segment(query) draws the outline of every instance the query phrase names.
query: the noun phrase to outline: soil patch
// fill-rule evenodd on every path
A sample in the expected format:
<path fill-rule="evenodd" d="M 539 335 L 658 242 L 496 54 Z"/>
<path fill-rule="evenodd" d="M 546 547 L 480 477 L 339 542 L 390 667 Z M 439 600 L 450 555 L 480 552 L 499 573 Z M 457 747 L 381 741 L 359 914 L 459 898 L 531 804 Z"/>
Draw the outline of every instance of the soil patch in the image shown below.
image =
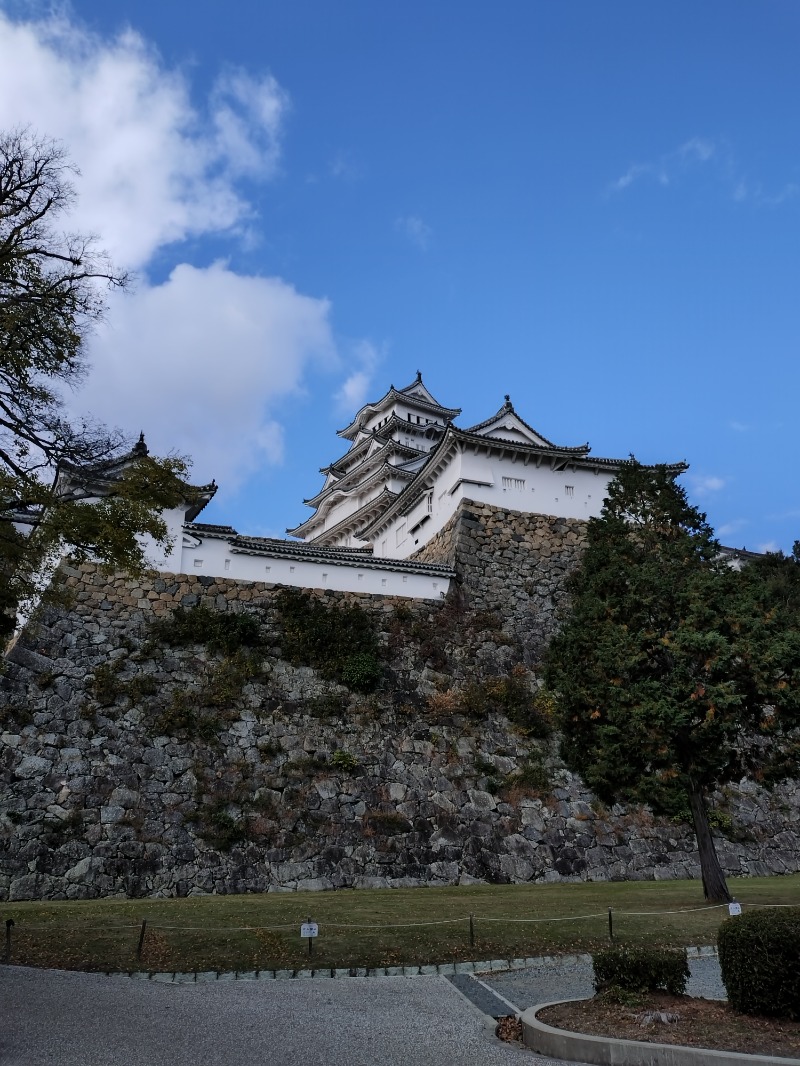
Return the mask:
<path fill-rule="evenodd" d="M 771 1018 L 738 1014 L 725 1002 L 662 994 L 641 996 L 634 1005 L 612 1003 L 600 995 L 588 1000 L 555 1005 L 537 1013 L 537 1017 L 548 1025 L 587 1034 L 634 1040 L 800 1059 L 800 1023 Z"/>

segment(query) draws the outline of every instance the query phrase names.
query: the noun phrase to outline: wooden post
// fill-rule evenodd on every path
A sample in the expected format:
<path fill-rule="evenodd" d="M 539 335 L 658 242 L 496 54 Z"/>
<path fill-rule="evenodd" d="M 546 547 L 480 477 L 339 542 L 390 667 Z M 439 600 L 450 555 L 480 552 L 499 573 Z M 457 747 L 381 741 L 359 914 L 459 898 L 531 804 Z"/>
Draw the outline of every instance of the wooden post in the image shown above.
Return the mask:
<path fill-rule="evenodd" d="M 608 924 L 609 936 L 610 940 L 613 940 L 613 929 L 612 908 L 608 907 Z"/>
<path fill-rule="evenodd" d="M 12 938 L 11 929 L 15 924 L 14 919 L 10 918 L 5 921 L 6 932 L 5 941 L 5 953 L 4 960 L 7 964 L 11 962 L 12 944 Z"/>
<path fill-rule="evenodd" d="M 141 926 L 139 938 L 136 953 L 136 957 L 137 961 L 141 961 L 142 951 L 146 933 L 147 921 L 143 919 Z"/>
<path fill-rule="evenodd" d="M 311 958 L 313 954 L 313 937 L 308 936 L 308 950 L 309 958 Z M 311 916 L 307 916 L 307 923 L 311 925 Z"/>
<path fill-rule="evenodd" d="M 475 940 L 474 935 L 474 915 L 471 913 L 469 916 L 469 928 L 470 946 L 474 947 Z"/>

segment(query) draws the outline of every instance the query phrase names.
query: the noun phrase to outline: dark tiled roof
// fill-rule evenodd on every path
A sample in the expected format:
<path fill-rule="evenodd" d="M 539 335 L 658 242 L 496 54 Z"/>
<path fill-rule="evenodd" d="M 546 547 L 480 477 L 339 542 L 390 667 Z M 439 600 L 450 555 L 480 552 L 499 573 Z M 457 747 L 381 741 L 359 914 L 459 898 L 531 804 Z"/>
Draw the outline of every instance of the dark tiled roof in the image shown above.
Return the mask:
<path fill-rule="evenodd" d="M 579 453 L 588 453 L 590 449 L 588 443 L 577 446 L 562 446 L 554 444 L 526 422 L 514 408 L 509 398 L 506 396 L 506 402 L 495 414 L 482 422 L 463 431 L 467 433 L 480 434 L 481 430 L 489 426 L 504 415 L 513 414 L 523 426 L 542 441 L 545 446 L 559 451 Z"/>
<path fill-rule="evenodd" d="M 447 578 L 454 578 L 454 571 L 449 566 L 403 560 L 375 558 L 371 548 L 353 548 L 327 547 L 296 541 L 238 535 L 230 537 L 231 553 L 290 559 L 297 561 L 328 563 L 334 565 L 348 565 L 366 569 L 386 570 Z M 184 527 L 187 532 L 201 535 L 206 532 L 232 528 L 209 526 L 191 523 Z"/>

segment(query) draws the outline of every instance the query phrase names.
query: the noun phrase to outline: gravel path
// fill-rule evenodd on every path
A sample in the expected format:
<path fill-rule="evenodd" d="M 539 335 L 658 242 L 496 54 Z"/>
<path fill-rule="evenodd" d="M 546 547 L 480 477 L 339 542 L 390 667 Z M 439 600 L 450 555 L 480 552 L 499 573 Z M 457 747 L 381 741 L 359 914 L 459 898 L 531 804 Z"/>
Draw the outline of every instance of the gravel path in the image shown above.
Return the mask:
<path fill-rule="evenodd" d="M 542 961 L 523 970 L 479 975 L 480 980 L 522 1010 L 537 1003 L 576 997 L 588 997 L 594 994 L 591 958 L 587 955 Z M 726 999 L 717 958 L 712 956 L 689 959 L 691 977 L 687 985 L 687 995 L 712 999 Z"/>
<path fill-rule="evenodd" d="M 0 997 L 5 1011 L 0 1033 L 0 1062 L 7 1066 L 251 1066 L 255 1063 L 295 1066 L 323 1063 L 327 1066 L 546 1066 L 553 1062 L 497 1040 L 487 1022 L 444 977 L 383 977 L 257 982 L 235 981 L 195 985 L 165 984 L 102 976 L 0 966 Z"/>

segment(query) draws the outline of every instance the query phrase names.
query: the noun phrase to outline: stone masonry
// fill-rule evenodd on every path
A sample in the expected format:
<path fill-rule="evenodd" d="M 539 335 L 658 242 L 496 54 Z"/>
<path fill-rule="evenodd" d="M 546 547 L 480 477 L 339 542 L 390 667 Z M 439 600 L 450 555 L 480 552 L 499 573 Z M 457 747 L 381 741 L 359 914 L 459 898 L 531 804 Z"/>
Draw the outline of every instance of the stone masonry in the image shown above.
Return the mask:
<path fill-rule="evenodd" d="M 578 559 L 584 531 L 580 522 L 521 514 L 468 504 L 419 556 L 455 565 L 460 581 L 446 602 L 427 602 L 326 592 L 311 595 L 328 608 L 359 605 L 378 637 L 383 678 L 375 693 L 361 694 L 284 655 L 279 588 L 196 576 L 108 576 L 94 565 L 61 568 L 68 604 L 45 609 L 13 649 L 0 692 L 0 899 L 77 898 L 462 883 L 686 878 L 700 875 L 690 828 L 654 818 L 647 810 L 604 809 L 558 761 L 554 745 L 497 706 L 496 693 L 508 677 L 534 698 L 536 661 L 563 604 L 565 576 Z M 718 850 L 727 873 L 756 875 L 800 870 L 800 788 L 792 782 L 769 794 L 747 781 L 713 798 Z M 244 658 L 198 643 L 173 646 L 154 638 L 153 621 L 200 604 L 227 615 L 252 614 L 263 634 L 257 651 Z"/>

